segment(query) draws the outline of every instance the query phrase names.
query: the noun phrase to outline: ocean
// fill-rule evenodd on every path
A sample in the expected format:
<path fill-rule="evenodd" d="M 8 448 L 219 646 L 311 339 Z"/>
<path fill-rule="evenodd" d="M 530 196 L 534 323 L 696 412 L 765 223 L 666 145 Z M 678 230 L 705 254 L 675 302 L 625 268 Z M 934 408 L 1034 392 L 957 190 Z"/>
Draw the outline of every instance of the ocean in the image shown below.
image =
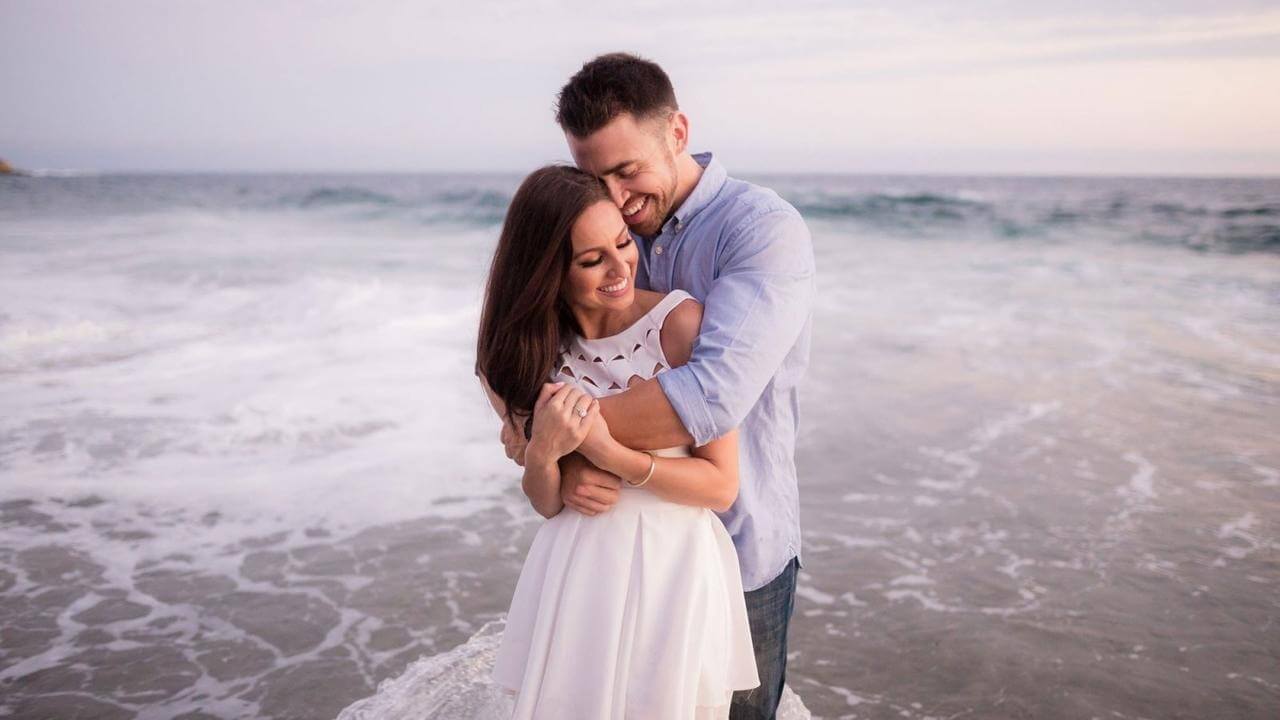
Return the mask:
<path fill-rule="evenodd" d="M 516 175 L 93 175 L 0 178 L 0 716 L 26 718 L 332 718 L 419 659 L 454 649 L 504 613 L 538 518 L 519 492 L 519 470 L 503 456 L 497 422 L 470 372 L 484 276 Z M 803 389 L 798 460 L 804 547 L 786 680 L 817 718 L 1277 718 L 1280 702 L 1280 180 L 752 175 L 799 207 L 813 233 L 819 277 L 811 366 Z"/>

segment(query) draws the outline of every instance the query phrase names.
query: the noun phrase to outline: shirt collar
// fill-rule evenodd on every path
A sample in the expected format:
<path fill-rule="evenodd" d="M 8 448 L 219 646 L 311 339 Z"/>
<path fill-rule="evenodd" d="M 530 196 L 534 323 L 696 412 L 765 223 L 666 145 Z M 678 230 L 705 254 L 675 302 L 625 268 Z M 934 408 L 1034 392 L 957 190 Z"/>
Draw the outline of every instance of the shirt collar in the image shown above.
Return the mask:
<path fill-rule="evenodd" d="M 712 152 L 705 152 L 692 155 L 693 159 L 703 168 L 703 172 L 699 180 L 687 198 L 674 212 L 672 218 L 678 226 L 685 224 L 712 201 L 719 194 L 727 179 L 727 172 L 715 158 Z"/>

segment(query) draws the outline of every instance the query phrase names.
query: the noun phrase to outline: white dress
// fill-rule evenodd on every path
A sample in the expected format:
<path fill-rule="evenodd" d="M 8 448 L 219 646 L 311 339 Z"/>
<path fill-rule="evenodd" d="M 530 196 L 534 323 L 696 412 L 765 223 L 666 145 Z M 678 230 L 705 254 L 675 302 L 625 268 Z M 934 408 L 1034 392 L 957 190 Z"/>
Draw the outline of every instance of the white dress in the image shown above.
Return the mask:
<path fill-rule="evenodd" d="M 665 501 L 645 488 L 624 486 L 610 511 L 587 517 L 568 507 L 538 528 L 518 580 L 492 673 L 495 683 L 514 692 L 515 720 L 706 720 L 727 718 L 732 692 L 759 686 L 736 551 L 728 533 L 713 510 Z M 587 393 L 598 397 L 624 391 L 634 375 L 645 380 L 670 367 L 660 345 L 660 330 L 669 311 L 691 295 L 676 289 L 635 323 L 617 335 L 589 340 L 577 336 L 563 356 L 555 378 L 575 381 Z M 655 451 L 661 457 L 688 457 L 688 447 Z"/>

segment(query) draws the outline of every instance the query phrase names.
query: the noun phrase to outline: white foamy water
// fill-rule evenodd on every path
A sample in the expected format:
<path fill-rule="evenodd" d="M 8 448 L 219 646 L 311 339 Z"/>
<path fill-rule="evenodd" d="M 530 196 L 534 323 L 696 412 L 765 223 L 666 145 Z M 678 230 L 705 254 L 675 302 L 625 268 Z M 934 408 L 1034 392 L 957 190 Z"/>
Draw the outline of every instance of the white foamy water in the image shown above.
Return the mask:
<path fill-rule="evenodd" d="M 447 652 L 414 661 L 400 676 L 381 682 L 375 694 L 343 709 L 336 720 L 377 720 L 411 717 L 417 720 L 486 720 L 508 717 L 514 712 L 514 696 L 491 682 L 490 674 L 500 645 L 505 622 L 500 620 L 486 624 L 466 642 Z M 808 720 L 812 717 L 795 692 L 785 686 L 775 720 Z"/>
<path fill-rule="evenodd" d="M 321 573 L 340 586 L 334 591 L 297 592 L 305 577 L 276 581 L 257 576 L 245 562 L 423 516 L 460 517 L 501 505 L 512 484 L 509 461 L 494 449 L 497 432 L 470 371 L 484 262 L 493 234 L 484 227 L 456 227 L 428 242 L 418 228 L 395 222 L 344 223 L 297 213 L 216 213 L 180 210 L 113 217 L 19 219 L 2 225 L 0 337 L 0 472 L 6 509 L 3 573 L 13 597 L 33 597 L 50 586 L 40 568 L 53 563 L 84 595 L 68 606 L 27 658 L 0 666 L 2 683 L 56 670 L 71 656 L 80 666 L 134 660 L 144 675 L 175 664 L 194 684 L 164 707 L 246 717 L 275 715 L 280 701 L 245 695 L 232 680 L 324 664 L 325 653 L 358 637 L 370 662 L 377 662 L 380 620 L 335 606 L 334 592 L 357 594 L 368 582 L 361 572 Z M 184 661 L 152 653 L 129 659 L 128 649 L 162 630 L 194 648 Z M 196 599 L 205 592 L 268 608 L 273 620 L 253 620 L 243 607 L 210 613 Z M 150 717 L 146 697 L 125 691 L 112 699 L 140 717 Z M 224 653 L 232 672 L 209 666 L 208 652 Z M 280 634 L 262 641 L 262 622 L 280 623 Z M 79 645 L 106 656 L 76 654 Z M 222 636 L 233 646 L 199 640 Z M 290 614 L 307 618 L 290 626 Z"/>
<path fill-rule="evenodd" d="M 107 177 L 2 179 L 0 194 L 0 715 L 171 718 L 190 711 L 228 717 L 396 716 L 399 702 L 439 715 L 448 706 L 428 677 L 487 641 L 486 626 L 501 619 L 538 518 L 525 505 L 470 367 L 481 285 L 503 207 L 517 177 Z M 809 219 L 820 269 L 813 360 L 804 390 L 799 457 L 804 556 L 790 638 L 788 680 L 816 717 L 1274 717 L 1280 570 L 1280 255 L 1280 186 L 1268 181 L 826 178 L 770 179 Z"/>
<path fill-rule="evenodd" d="M 7 254 L 0 278 L 6 293 L 0 348 L 7 414 L 3 448 L 10 493 L 24 497 L 93 493 L 155 504 L 218 511 L 226 518 L 273 515 L 287 528 L 318 521 L 351 527 L 418 515 L 443 495 L 483 496 L 495 492 L 494 474 L 508 469 L 492 457 L 492 436 L 468 378 L 478 308 L 480 262 L 466 262 L 469 244 L 481 255 L 492 239 L 482 230 L 458 231 L 449 247 L 427 247 L 410 228 L 358 226 L 342 234 L 329 226 L 295 218 L 176 216 L 115 221 L 106 239 L 95 222 L 62 223 L 58 250 Z M 52 230 L 36 223 L 8 225 L 5 232 L 25 238 Z"/>

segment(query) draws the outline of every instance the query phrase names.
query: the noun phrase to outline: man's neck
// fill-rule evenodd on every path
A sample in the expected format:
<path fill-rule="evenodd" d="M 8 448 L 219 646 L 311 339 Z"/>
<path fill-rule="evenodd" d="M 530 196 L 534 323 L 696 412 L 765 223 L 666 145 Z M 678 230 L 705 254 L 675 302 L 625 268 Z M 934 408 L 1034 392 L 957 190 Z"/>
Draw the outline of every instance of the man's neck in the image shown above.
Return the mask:
<path fill-rule="evenodd" d="M 676 158 L 677 182 L 676 192 L 670 213 L 663 221 L 669 220 L 670 216 L 681 208 L 698 183 L 705 169 L 686 151 Z"/>

